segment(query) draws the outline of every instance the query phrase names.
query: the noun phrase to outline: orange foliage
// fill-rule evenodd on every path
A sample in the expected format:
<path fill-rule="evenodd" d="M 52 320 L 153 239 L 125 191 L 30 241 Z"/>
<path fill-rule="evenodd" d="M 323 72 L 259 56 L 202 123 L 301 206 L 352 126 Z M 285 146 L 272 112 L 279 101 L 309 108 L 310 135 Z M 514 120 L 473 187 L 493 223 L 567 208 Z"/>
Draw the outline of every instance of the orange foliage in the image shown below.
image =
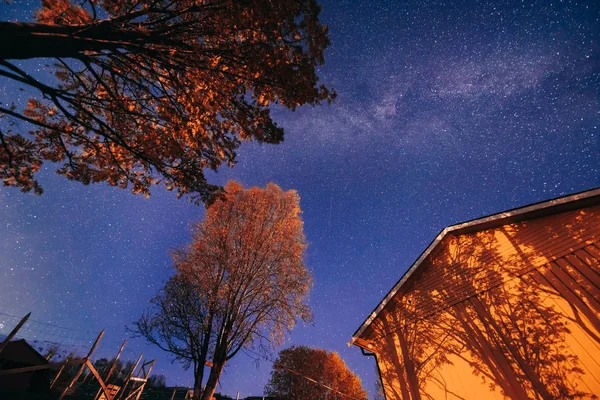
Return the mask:
<path fill-rule="evenodd" d="M 41 193 L 41 188 L 33 175 L 44 160 L 62 163 L 59 173 L 82 183 L 106 182 L 113 186 L 130 187 L 134 193 L 149 194 L 151 186 L 162 181 L 168 189 L 176 189 L 179 195 L 192 194 L 195 200 L 210 201 L 217 188 L 207 183 L 203 173 L 204 168 L 217 169 L 221 164 L 233 165 L 241 139 L 277 144 L 283 140 L 283 130 L 272 120 L 269 106 L 275 103 L 293 109 L 300 105 L 332 100 L 336 94 L 318 83 L 315 67 L 324 62 L 323 53 L 328 44 L 327 28 L 318 21 L 320 9 L 315 0 L 285 0 L 219 1 L 178 0 L 167 2 L 144 0 L 91 0 L 79 5 L 67 0 L 44 0 L 37 14 L 38 24 L 0 22 L 0 33 L 5 39 L 0 46 L 0 76 L 11 78 L 42 92 L 43 100 L 32 101 L 23 113 L 0 107 L 0 114 L 27 121 L 35 127 L 29 140 L 11 132 L 0 132 L 0 178 L 7 185 Z M 7 60 L 53 56 L 57 61 L 55 73 L 61 84 L 55 87 L 40 82 Z"/>
<path fill-rule="evenodd" d="M 336 352 L 329 352 L 304 346 L 292 347 L 280 351 L 278 360 L 274 363 L 271 378 L 265 390 L 268 395 L 283 400 L 330 400 L 367 399 L 367 394 L 363 389 L 359 378 L 350 370 Z"/>

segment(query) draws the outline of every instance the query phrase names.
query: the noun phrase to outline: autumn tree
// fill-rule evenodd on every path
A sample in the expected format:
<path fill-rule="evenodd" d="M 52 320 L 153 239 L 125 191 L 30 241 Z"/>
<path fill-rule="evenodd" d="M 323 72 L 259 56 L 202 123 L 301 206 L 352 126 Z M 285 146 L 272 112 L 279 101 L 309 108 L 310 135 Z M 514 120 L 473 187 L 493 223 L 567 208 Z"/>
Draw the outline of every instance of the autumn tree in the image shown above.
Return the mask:
<path fill-rule="evenodd" d="M 168 189 L 177 189 L 178 195 L 189 194 L 196 200 L 209 201 L 218 188 L 206 182 L 204 168 L 217 169 L 221 164 L 233 165 L 241 139 L 280 144 L 284 132 L 271 117 L 270 106 L 277 103 L 292 110 L 303 104 L 315 104 L 333 99 L 334 93 L 319 83 L 315 68 L 324 62 L 323 53 L 328 44 L 327 27 L 319 23 L 320 7 L 315 0 L 80 0 L 43 0 L 35 15 L 37 22 L 0 22 L 0 75 L 37 94 L 22 112 L 21 105 L 0 103 L 0 116 L 11 120 L 0 128 L 0 178 L 3 184 L 38 193 L 43 191 L 34 176 L 45 160 L 61 164 L 58 173 L 84 183 L 103 182 L 148 195 L 151 186 L 162 181 Z M 18 60 L 39 58 L 55 67 L 55 79 L 28 69 Z"/>
<path fill-rule="evenodd" d="M 281 350 L 276 361 L 274 362 L 270 380 L 265 389 L 266 394 L 282 400 L 334 400 L 367 399 L 367 394 L 362 387 L 360 380 L 346 365 L 336 352 L 328 352 L 324 350 L 301 346 Z"/>
<path fill-rule="evenodd" d="M 173 253 L 175 276 L 193 287 L 195 307 L 199 310 L 196 314 L 202 320 L 192 336 L 187 336 L 193 331 L 188 328 L 181 338 L 162 335 L 170 331 L 154 321 L 166 321 L 177 326 L 185 326 L 185 319 L 170 311 L 170 306 L 177 310 L 182 306 L 176 297 L 162 297 L 159 304 L 167 303 L 168 307 L 161 306 L 147 314 L 136 324 L 138 332 L 157 345 L 155 333 L 161 335 L 163 343 L 173 340 L 191 340 L 207 350 L 208 358 L 212 364 L 205 388 L 201 395 L 202 379 L 196 379 L 195 398 L 211 399 L 224 366 L 243 348 L 253 346 L 264 350 L 275 345 L 279 345 L 298 320 L 309 321 L 313 318 L 306 299 L 312 283 L 312 276 L 304 264 L 304 254 L 306 247 L 298 195 L 293 191 L 284 191 L 273 183 L 263 188 L 244 189 L 239 183 L 230 182 L 225 187 L 223 196 L 219 196 L 207 210 L 204 221 L 194 226 L 191 244 Z M 176 355 L 171 349 L 163 344 L 164 349 Z"/>

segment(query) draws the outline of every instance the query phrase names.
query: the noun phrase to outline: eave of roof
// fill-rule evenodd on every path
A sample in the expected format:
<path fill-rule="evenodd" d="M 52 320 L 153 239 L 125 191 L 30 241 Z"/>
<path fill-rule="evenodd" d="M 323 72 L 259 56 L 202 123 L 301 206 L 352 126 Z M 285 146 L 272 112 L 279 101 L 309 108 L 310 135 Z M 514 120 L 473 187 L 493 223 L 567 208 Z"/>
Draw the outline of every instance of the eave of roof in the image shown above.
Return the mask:
<path fill-rule="evenodd" d="M 352 336 L 348 346 L 353 345 L 384 308 L 421 264 L 448 234 L 462 234 L 485 230 L 508 224 L 573 210 L 573 209 L 586 207 L 591 205 L 600 204 L 600 187 L 566 196 L 540 202 L 494 214 L 484 217 L 449 226 L 443 229 L 429 245 L 361 325 Z"/>

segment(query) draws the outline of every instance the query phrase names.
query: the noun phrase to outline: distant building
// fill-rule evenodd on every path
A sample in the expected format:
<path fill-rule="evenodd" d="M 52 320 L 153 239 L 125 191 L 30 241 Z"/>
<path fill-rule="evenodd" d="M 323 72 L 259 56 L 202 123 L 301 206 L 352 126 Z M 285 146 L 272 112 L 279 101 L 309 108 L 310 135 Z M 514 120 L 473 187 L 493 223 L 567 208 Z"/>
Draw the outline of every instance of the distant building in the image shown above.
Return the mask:
<path fill-rule="evenodd" d="M 387 400 L 463 398 L 468 399 L 553 399 L 594 398 L 600 390 L 600 188 L 578 194 L 528 206 L 449 227 L 443 230 L 409 269 L 356 332 L 350 342 L 376 358 Z"/>
<path fill-rule="evenodd" d="M 23 339 L 9 342 L 8 344 L 0 354 L 0 371 L 4 370 L 48 364 L 46 359 Z M 49 375 L 49 369 L 39 370 L 14 374 L 0 375 L 0 389 L 18 390 L 27 389 L 44 389 L 48 387 Z"/>

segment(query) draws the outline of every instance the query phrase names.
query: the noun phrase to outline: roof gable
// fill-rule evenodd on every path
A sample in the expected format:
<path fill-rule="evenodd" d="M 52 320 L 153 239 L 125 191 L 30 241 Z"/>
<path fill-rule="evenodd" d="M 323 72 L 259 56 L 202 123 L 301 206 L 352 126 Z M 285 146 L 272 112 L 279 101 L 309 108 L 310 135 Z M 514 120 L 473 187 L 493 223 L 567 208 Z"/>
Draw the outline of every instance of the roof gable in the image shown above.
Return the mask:
<path fill-rule="evenodd" d="M 487 230 L 509 224 L 515 223 L 582 208 L 592 205 L 600 204 L 600 189 L 595 189 L 564 197 L 538 203 L 477 219 L 450 226 L 442 230 L 373 311 L 354 334 L 349 344 L 354 344 L 396 295 L 399 291 L 432 255 L 436 251 L 449 235 L 455 236 Z"/>
<path fill-rule="evenodd" d="M 7 360 L 21 363 L 29 365 L 33 365 L 48 364 L 48 361 L 24 339 L 10 341 L 0 355 L 0 360 Z"/>

